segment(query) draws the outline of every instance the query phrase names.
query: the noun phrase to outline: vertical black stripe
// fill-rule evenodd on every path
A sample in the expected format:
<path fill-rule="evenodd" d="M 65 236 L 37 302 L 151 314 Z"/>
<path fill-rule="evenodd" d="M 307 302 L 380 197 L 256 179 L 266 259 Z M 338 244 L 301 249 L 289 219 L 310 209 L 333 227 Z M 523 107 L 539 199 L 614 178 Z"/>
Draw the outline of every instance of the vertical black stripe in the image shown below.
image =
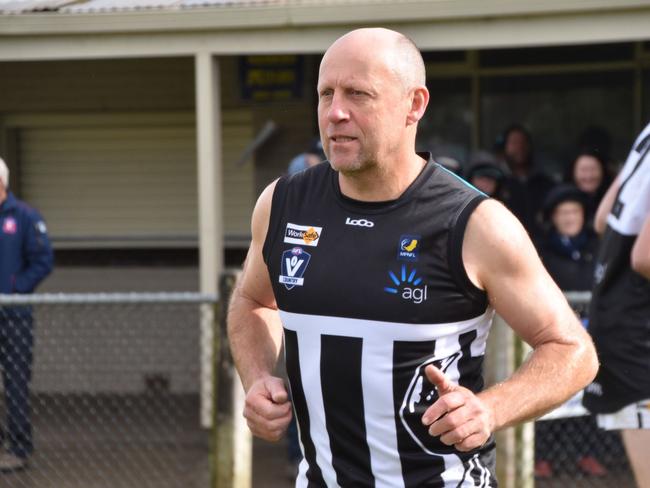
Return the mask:
<path fill-rule="evenodd" d="M 306 474 L 308 481 L 308 488 L 326 488 L 326 484 L 323 478 L 321 470 L 316 461 L 316 454 L 314 445 L 310 435 L 310 420 L 304 393 L 301 376 L 299 361 L 299 352 L 297 336 L 296 332 L 285 329 L 284 332 L 286 364 L 287 374 L 290 382 L 292 399 L 295 413 L 300 429 L 300 437 L 304 451 L 305 459 L 309 466 Z"/>
<path fill-rule="evenodd" d="M 459 381 L 459 385 L 469 389 L 475 393 L 481 390 L 483 386 L 482 370 L 483 356 L 476 357 L 472 357 L 471 352 L 471 346 L 478 336 L 477 330 L 472 330 L 459 336 L 459 344 L 461 352 L 461 356 L 458 361 Z"/>
<path fill-rule="evenodd" d="M 460 335 L 459 338 L 459 344 L 461 352 L 461 356 L 458 361 L 459 381 L 460 385 L 476 393 L 482 390 L 484 381 L 482 375 L 483 356 L 479 356 L 473 357 L 471 353 L 471 346 L 478 336 L 477 330 L 472 330 Z M 489 486 L 496 482 L 495 473 L 495 450 L 494 436 L 492 436 L 474 459 L 474 463 L 482 468 L 470 473 L 476 482 L 477 478 L 480 481 L 485 479 L 485 470 L 489 471 L 490 475 L 490 479 Z M 467 468 L 467 460 L 465 460 L 465 465 Z M 484 486 L 484 481 L 479 485 Z M 477 480 L 477 487 L 479 483 Z"/>
<path fill-rule="evenodd" d="M 422 413 L 437 399 L 437 394 L 424 375 L 424 364 L 433 357 L 435 349 L 435 341 L 410 342 L 404 341 L 395 341 L 393 349 L 393 390 L 397 441 L 405 488 L 445 486 L 441 475 L 445 467 L 443 457 L 425 451 L 420 444 L 433 453 L 453 452 L 448 446 L 444 446 L 437 438 L 431 437 L 421 422 Z M 401 408 L 405 402 L 405 409 Z"/>
<path fill-rule="evenodd" d="M 325 416 L 332 455 L 332 463 L 339 485 L 343 487 L 374 487 L 375 483 L 371 468 L 370 453 L 366 434 L 361 369 L 363 341 L 361 338 L 355 338 L 327 335 L 321 335 L 321 384 Z"/>

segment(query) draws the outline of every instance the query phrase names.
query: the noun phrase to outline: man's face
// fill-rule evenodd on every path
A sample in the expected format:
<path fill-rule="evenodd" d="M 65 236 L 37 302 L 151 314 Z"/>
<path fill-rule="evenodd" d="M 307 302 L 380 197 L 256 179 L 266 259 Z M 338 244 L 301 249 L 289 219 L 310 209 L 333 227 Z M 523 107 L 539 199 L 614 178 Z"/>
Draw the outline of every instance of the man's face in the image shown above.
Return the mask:
<path fill-rule="evenodd" d="M 1 203 L 6 199 L 7 193 L 6 188 L 2 182 L 1 180 L 0 182 L 0 203 Z"/>
<path fill-rule="evenodd" d="M 392 156 L 398 153 L 404 140 L 402 136 L 406 127 L 406 116 L 409 106 L 409 95 L 402 82 L 388 66 L 386 61 L 379 55 L 369 54 L 369 49 L 358 49 L 346 44 L 332 47 L 326 54 L 321 65 L 317 89 L 319 98 L 318 115 L 320 134 L 325 152 L 333 168 L 343 172 L 358 172 L 390 160 Z"/>
<path fill-rule="evenodd" d="M 508 136 L 505 145 L 504 152 L 508 161 L 515 166 L 523 166 L 528 163 L 530 154 L 530 149 L 527 137 L 524 133 L 519 130 L 513 130 Z"/>
<path fill-rule="evenodd" d="M 584 211 L 582 206 L 580 203 L 572 201 L 566 201 L 556 206 L 552 216 L 552 221 L 558 233 L 564 236 L 573 237 L 580 233 L 584 225 Z"/>
<path fill-rule="evenodd" d="M 595 193 L 601 184 L 603 179 L 603 170 L 597 159 L 592 156 L 587 155 L 583 155 L 576 160 L 574 171 L 574 179 L 577 187 L 581 190 L 587 193 Z"/>

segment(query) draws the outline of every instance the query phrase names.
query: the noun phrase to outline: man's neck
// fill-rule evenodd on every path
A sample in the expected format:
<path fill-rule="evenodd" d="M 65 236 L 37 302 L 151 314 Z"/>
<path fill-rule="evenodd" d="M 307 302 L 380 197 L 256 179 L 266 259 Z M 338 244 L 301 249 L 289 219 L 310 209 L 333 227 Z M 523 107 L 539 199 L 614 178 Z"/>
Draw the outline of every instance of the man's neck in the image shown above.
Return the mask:
<path fill-rule="evenodd" d="M 339 184 L 342 194 L 349 198 L 360 201 L 373 202 L 390 201 L 399 198 L 418 176 L 426 164 L 426 160 L 414 153 L 402 163 L 384 166 L 376 166 L 366 171 L 355 173 L 339 173 Z"/>
<path fill-rule="evenodd" d="M 0 191 L 0 206 L 4 203 L 7 198 L 8 194 L 8 192 L 4 190 Z"/>

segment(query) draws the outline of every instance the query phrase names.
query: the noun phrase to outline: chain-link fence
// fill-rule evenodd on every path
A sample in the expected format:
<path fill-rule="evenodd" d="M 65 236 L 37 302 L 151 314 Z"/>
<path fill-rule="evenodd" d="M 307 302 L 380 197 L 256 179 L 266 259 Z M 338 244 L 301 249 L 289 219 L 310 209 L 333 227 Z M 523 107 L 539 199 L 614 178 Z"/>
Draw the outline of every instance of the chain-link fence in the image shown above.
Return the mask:
<path fill-rule="evenodd" d="M 128 294 L 124 295 L 41 295 L 0 297 L 0 357 L 3 375 L 3 388 L 0 392 L 0 416 L 3 446 L 0 456 L 0 468 L 6 468 L 26 457 L 29 469 L 0 472 L 0 487 L 110 488 L 173 487 L 206 487 L 210 485 L 209 452 L 210 432 L 201 427 L 201 384 L 210 383 L 210 358 L 203 357 L 201 343 L 206 320 L 213 321 L 216 297 L 196 294 Z"/>
<path fill-rule="evenodd" d="M 536 486 L 543 488 L 587 487 L 592 488 L 635 488 L 635 484 L 620 437 L 619 432 L 603 431 L 597 427 L 595 419 L 581 405 L 581 392 L 566 404 L 550 414 L 537 421 L 535 425 L 535 460 Z M 581 317 L 585 318 L 591 294 L 587 293 L 568 293 L 567 298 L 574 309 Z"/>

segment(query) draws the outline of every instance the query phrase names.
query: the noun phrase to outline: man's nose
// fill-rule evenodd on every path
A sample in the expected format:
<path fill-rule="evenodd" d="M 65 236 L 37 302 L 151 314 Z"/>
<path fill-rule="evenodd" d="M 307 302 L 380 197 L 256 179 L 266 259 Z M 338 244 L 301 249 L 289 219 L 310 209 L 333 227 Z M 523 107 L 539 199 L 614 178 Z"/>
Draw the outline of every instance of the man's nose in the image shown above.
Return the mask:
<path fill-rule="evenodd" d="M 333 123 L 338 123 L 349 119 L 349 110 L 342 95 L 338 93 L 335 93 L 332 98 L 332 101 L 329 108 L 328 113 L 328 120 Z"/>

